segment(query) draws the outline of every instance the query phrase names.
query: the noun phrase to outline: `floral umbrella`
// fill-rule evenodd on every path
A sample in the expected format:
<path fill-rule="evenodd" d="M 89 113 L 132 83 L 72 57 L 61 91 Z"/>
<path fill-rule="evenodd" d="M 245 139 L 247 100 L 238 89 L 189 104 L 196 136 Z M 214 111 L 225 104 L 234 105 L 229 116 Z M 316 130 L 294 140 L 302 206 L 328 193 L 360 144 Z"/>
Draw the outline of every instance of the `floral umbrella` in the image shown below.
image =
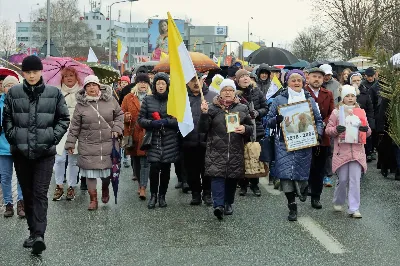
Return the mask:
<path fill-rule="evenodd" d="M 199 72 L 205 72 L 211 70 L 220 69 L 216 63 L 210 58 L 204 54 L 203 53 L 193 52 L 189 52 L 190 57 L 192 60 L 195 69 Z M 170 71 L 170 67 L 169 56 L 167 56 L 167 57 L 163 59 L 155 66 L 153 71 L 158 72 L 164 72 L 169 73 Z"/>
<path fill-rule="evenodd" d="M 108 65 L 101 64 L 97 63 L 84 63 L 88 66 L 94 71 L 94 73 L 99 79 L 102 84 L 111 84 L 118 81 L 120 77 L 120 75 L 119 71 Z"/>
<path fill-rule="evenodd" d="M 94 73 L 89 67 L 84 64 L 78 62 L 68 57 L 49 57 L 42 60 L 43 70 L 42 75 L 45 83 L 51 85 L 56 86 L 60 86 L 61 84 L 62 77 L 61 73 L 64 68 L 69 67 L 73 68 L 76 70 L 80 84 L 84 84 L 84 79 L 89 75 L 93 75 Z"/>

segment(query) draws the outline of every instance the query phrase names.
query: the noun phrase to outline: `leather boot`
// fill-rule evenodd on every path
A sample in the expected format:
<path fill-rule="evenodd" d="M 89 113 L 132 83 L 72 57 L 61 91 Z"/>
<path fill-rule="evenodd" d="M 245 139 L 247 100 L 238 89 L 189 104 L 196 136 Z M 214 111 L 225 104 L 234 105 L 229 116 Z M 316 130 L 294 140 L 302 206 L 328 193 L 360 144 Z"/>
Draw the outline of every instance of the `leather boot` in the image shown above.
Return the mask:
<path fill-rule="evenodd" d="M 211 206 L 213 203 L 213 201 L 211 195 L 211 191 L 203 191 L 203 196 L 202 198 L 204 202 L 207 206 Z"/>
<path fill-rule="evenodd" d="M 159 207 L 162 208 L 168 207 L 167 206 L 167 204 L 165 200 L 165 194 L 159 194 L 159 198 L 158 199 L 159 203 Z"/>
<path fill-rule="evenodd" d="M 294 201 L 293 203 L 288 204 L 289 212 L 288 220 L 291 221 L 297 221 L 297 205 Z"/>
<path fill-rule="evenodd" d="M 192 192 L 192 199 L 190 203 L 190 205 L 201 205 L 202 202 L 200 193 L 196 192 Z"/>
<path fill-rule="evenodd" d="M 89 210 L 97 210 L 98 208 L 98 207 L 97 190 L 88 190 L 88 192 L 90 196 L 90 203 L 88 209 Z"/>
<path fill-rule="evenodd" d="M 110 180 L 108 179 L 105 183 L 103 180 L 102 187 L 102 202 L 106 204 L 106 202 L 107 204 L 110 198 L 109 189 Z"/>
<path fill-rule="evenodd" d="M 157 194 L 155 193 L 151 193 L 151 197 L 148 203 L 148 209 L 154 209 L 157 202 Z"/>
<path fill-rule="evenodd" d="M 141 188 L 140 186 L 140 191 L 139 198 L 142 200 L 146 200 L 146 191 L 145 193 L 146 187 L 142 186 Z"/>
<path fill-rule="evenodd" d="M 26 214 L 25 216 L 24 206 L 24 202 L 25 201 L 21 200 L 17 202 L 17 213 L 18 217 L 22 219 L 23 218 L 25 218 Z"/>

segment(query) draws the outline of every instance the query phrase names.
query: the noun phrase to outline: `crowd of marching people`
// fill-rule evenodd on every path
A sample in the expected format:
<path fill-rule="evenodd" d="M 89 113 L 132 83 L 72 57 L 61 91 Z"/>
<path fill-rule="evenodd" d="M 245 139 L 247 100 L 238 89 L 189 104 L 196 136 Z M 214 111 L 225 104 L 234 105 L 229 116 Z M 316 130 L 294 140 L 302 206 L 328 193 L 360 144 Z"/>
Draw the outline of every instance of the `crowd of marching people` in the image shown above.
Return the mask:
<path fill-rule="evenodd" d="M 81 83 L 74 68 L 63 68 L 60 87 L 46 85 L 41 75 L 43 67 L 39 57 L 27 56 L 22 63 L 23 83 L 10 76 L 0 78 L 1 133 L 0 138 L 0 171 L 3 200 L 6 206 L 5 217 L 14 216 L 14 204 L 11 189 L 14 166 L 18 180 L 17 216 L 27 218 L 30 234 L 23 245 L 34 253 L 39 254 L 45 249 L 44 239 L 47 223 L 47 193 L 54 173 L 55 189 L 52 200 L 74 200 L 78 184 L 81 190 L 87 190 L 90 198 L 88 210 L 98 210 L 97 181 L 101 181 L 101 200 L 105 205 L 110 199 L 111 152 L 117 141 L 123 153 L 123 168 L 132 167 L 132 179 L 137 181 L 137 193 L 140 200 L 147 200 L 148 209 L 167 207 L 166 197 L 173 163 L 178 182 L 175 187 L 193 196 L 189 204 L 213 206 L 213 213 L 221 221 L 225 215 L 232 215 L 236 192 L 241 196 L 246 196 L 249 189 L 257 197 L 261 196 L 259 178 L 269 176 L 269 183 L 285 194 L 289 212 L 288 221 L 297 221 L 297 198 L 303 203 L 309 196 L 311 205 L 315 209 L 323 208 L 320 199 L 324 187 L 330 187 L 336 182 L 332 203 L 334 211 L 342 211 L 347 201 L 349 216 L 360 219 L 360 180 L 367 171 L 367 163 L 377 159 L 376 150 L 380 154 L 378 164 L 384 177 L 394 170 L 396 180 L 400 180 L 400 162 L 391 163 L 396 156 L 379 151 L 379 144 L 399 155 L 399 149 L 393 145 L 387 133 L 386 101 L 379 96 L 379 83 L 376 71 L 372 68 L 366 70 L 365 75 L 345 69 L 339 77 L 334 77 L 332 67 L 328 64 L 305 70 L 292 70 L 285 73 L 278 68 L 263 64 L 251 73 L 239 64 L 232 65 L 216 90 L 202 78 L 207 73 L 199 73 L 187 85 L 187 89 L 195 128 L 185 138 L 180 134 L 177 119 L 168 114 L 167 109 L 170 79 L 167 73 L 150 73 L 146 70 L 136 72 L 135 76 L 123 75 L 115 88 L 101 83 L 97 76 L 89 75 Z M 292 126 L 293 132 L 301 132 L 300 125 L 291 125 L 290 119 L 281 114 L 281 108 L 306 101 L 310 104 L 312 117 L 299 116 L 300 120 L 312 119 L 315 126 L 317 145 L 292 151 L 288 149 L 283 129 Z M 363 123 L 357 124 L 356 132 L 360 137 L 358 142 L 352 143 L 341 141 L 347 129 L 341 121 L 341 112 L 343 108 L 357 115 Z M 256 152 L 261 155 L 254 161 L 250 154 Z"/>

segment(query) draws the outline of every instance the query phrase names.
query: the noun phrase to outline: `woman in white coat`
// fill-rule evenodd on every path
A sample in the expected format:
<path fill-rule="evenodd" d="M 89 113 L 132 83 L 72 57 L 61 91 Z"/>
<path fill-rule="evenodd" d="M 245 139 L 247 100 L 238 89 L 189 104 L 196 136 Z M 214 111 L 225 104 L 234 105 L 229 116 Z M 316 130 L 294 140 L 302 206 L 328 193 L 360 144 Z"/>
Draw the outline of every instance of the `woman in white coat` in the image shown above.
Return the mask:
<path fill-rule="evenodd" d="M 77 165 L 77 148 L 75 148 L 75 153 L 67 155 L 67 153 L 64 148 L 68 134 L 65 134 L 56 148 L 57 150 L 57 154 L 55 160 L 55 175 L 56 187 L 53 198 L 53 201 L 59 201 L 63 197 L 64 193 L 63 182 L 64 184 L 64 177 L 66 174 L 68 187 L 67 191 L 66 200 L 73 200 L 75 197 L 75 188 L 78 182 L 78 176 L 79 168 Z M 75 69 L 68 67 L 62 70 L 61 91 L 63 95 L 64 95 L 71 119 L 72 119 L 76 104 L 77 104 L 76 98 L 76 94 L 82 87 L 79 81 L 77 73 Z M 67 157 L 68 155 L 68 164 L 65 168 Z"/>

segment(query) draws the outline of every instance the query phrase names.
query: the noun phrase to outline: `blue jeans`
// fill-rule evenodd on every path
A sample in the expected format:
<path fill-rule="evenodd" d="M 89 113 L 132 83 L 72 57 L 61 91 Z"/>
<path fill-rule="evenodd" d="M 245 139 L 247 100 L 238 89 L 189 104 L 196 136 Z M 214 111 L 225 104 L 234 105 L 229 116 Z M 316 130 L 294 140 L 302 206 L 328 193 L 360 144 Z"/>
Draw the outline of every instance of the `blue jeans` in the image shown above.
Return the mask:
<path fill-rule="evenodd" d="M 1 184 L 3 196 L 3 200 L 6 205 L 10 203 L 13 204 L 12 187 L 13 162 L 12 156 L 8 155 L 0 155 L 0 174 Z M 19 182 L 17 182 L 17 191 L 18 195 L 17 199 L 18 201 L 23 200 L 23 197 Z"/>
<path fill-rule="evenodd" d="M 233 204 L 238 180 L 237 179 L 229 178 L 216 177 L 212 177 L 211 184 L 212 195 L 213 201 L 213 206 L 214 208 L 222 206 L 223 207 L 227 204 Z"/>

